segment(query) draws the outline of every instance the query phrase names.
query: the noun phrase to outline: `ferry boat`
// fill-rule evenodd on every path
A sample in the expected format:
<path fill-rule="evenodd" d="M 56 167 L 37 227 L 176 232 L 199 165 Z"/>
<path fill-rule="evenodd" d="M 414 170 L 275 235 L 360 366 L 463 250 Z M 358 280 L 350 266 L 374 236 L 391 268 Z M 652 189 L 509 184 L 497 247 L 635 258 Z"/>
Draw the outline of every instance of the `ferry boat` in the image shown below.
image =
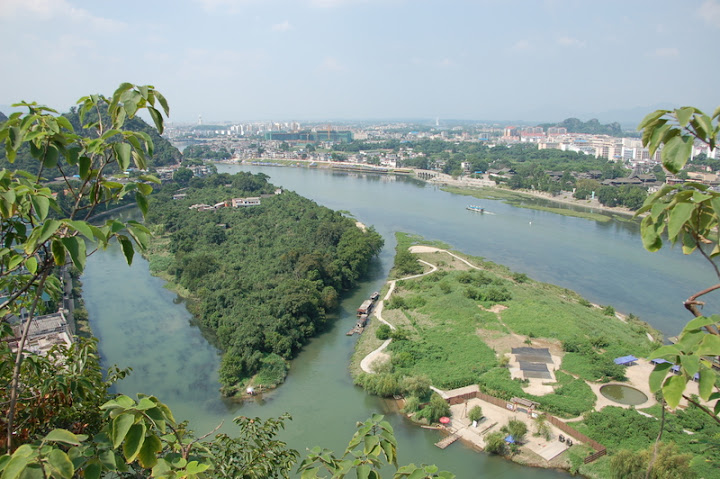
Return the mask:
<path fill-rule="evenodd" d="M 477 212 L 482 213 L 486 212 L 485 211 L 483 207 L 476 205 L 469 205 L 465 208 L 468 210 Z"/>

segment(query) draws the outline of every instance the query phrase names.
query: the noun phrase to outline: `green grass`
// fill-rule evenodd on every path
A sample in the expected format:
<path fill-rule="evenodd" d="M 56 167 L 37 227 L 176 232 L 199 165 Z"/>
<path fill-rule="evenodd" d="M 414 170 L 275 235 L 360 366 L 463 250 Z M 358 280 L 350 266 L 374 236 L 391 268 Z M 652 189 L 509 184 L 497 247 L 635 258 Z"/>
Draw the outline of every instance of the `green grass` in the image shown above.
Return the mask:
<path fill-rule="evenodd" d="M 388 372 L 398 376 L 428 376 L 436 387 L 448 389 L 479 383 L 485 392 L 508 399 L 515 395 L 539 401 L 542 410 L 564 417 L 576 417 L 592 409 L 596 399 L 589 385 L 582 379 L 601 380 L 618 373 L 612 359 L 625 354 L 647 355 L 654 346 L 646 336 L 647 330 L 658 334 L 644 323 L 634 319 L 624 322 L 614 317 L 609 317 L 571 290 L 535 281 L 523 275 L 515 275 L 508 268 L 477 258 L 465 257 L 483 270 L 470 269 L 463 263 L 445 253 L 425 253 L 417 256 L 441 267 L 439 271 L 421 278 L 399 281 L 391 301 L 385 304 L 384 318 L 407 332 L 407 340 L 393 341 L 388 349 L 391 359 Z M 561 371 L 556 371 L 557 383 L 553 394 L 535 397 L 524 392 L 521 382 L 511 379 L 507 369 L 499 367 L 496 352 L 480 337 L 481 330 L 484 336 L 499 339 L 510 333 L 536 338 L 547 338 L 576 346 L 577 352 L 566 353 Z M 485 310 L 496 304 L 486 297 L 491 290 L 505 292 L 510 298 L 501 302 L 507 308 L 498 315 Z M 407 248 L 413 244 L 428 244 L 422 238 L 398 233 L 398 248 Z M 368 351 L 364 343 L 376 340 L 362 337 L 357 348 Z"/>

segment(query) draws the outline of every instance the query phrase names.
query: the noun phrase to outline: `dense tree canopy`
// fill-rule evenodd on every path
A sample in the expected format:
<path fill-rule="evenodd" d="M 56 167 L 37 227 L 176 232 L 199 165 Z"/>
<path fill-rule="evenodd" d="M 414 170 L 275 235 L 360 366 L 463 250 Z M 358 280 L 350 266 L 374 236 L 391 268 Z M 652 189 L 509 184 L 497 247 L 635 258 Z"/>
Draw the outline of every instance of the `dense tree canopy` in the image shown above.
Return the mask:
<path fill-rule="evenodd" d="M 351 288 L 367 269 L 371 258 L 379 252 L 384 241 L 373 229 L 362 231 L 352 220 L 288 191 L 274 195 L 275 187 L 267 182 L 267 176 L 239 173 L 233 176 L 222 174 L 194 181 L 183 200 L 172 200 L 170 188 L 153 198 L 148 222 L 160 227 L 169 238 L 168 255 L 154 255 L 153 267 L 164 269 L 197 298 L 192 307 L 200 323 L 215 339 L 218 346 L 225 352 L 221 368 L 221 380 L 227 387 L 258 372 L 266 355 L 273 354 L 286 358 L 292 358 L 307 340 L 324 327 L 327 312 L 336 306 L 340 292 Z M 263 195 L 260 206 L 235 208 L 225 207 L 212 211 L 188 210 L 195 203 L 215 204 L 233 198 Z"/>

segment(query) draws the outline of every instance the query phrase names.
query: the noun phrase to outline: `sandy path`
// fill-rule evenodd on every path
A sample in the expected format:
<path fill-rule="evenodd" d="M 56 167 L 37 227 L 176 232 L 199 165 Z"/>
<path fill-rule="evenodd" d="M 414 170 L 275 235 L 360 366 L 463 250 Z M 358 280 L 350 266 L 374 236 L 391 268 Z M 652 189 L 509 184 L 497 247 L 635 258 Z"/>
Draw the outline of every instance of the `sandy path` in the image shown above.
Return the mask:
<path fill-rule="evenodd" d="M 391 337 L 382 343 L 380 347 L 366 355 L 362 360 L 360 364 L 361 369 L 367 373 L 374 373 L 372 365 L 375 361 L 385 362 L 389 359 L 389 355 L 384 351 L 391 342 Z M 373 314 L 378 320 L 387 325 L 393 330 L 396 330 L 395 326 L 391 324 L 381 317 L 385 301 L 389 300 L 396 286 L 396 280 L 388 281 L 389 289 L 384 298 L 380 300 L 374 310 Z M 438 267 L 422 260 L 418 260 L 422 263 L 430 267 L 430 271 L 419 274 L 401 278 L 401 280 L 407 280 L 427 275 L 436 272 Z"/>

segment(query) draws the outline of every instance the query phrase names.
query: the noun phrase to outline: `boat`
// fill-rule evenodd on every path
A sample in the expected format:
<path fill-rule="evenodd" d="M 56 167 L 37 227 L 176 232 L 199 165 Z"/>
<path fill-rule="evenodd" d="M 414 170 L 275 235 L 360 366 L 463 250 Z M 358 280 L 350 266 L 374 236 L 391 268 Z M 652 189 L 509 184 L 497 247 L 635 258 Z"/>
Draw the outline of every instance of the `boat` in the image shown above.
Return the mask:
<path fill-rule="evenodd" d="M 372 293 L 372 295 L 370 297 L 371 300 L 374 301 L 378 300 L 379 296 L 379 292 L 375 291 L 377 292 Z"/>
<path fill-rule="evenodd" d="M 483 207 L 475 205 L 468 205 L 466 208 L 467 210 L 483 213 L 485 212 L 485 209 Z"/>

